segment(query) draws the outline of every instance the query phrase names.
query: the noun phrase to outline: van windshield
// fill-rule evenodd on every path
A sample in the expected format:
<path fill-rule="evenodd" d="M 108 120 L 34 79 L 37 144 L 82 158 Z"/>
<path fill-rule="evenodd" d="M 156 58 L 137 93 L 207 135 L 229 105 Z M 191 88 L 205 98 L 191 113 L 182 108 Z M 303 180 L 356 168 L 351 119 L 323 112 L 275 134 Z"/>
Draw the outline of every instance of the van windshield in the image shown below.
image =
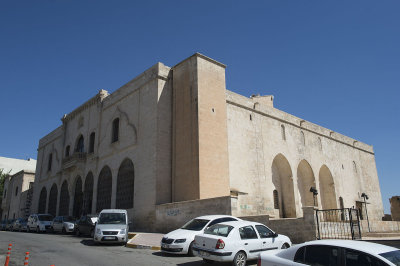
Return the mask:
<path fill-rule="evenodd" d="M 124 213 L 101 213 L 99 218 L 98 220 L 98 224 L 126 224 L 126 217 Z"/>

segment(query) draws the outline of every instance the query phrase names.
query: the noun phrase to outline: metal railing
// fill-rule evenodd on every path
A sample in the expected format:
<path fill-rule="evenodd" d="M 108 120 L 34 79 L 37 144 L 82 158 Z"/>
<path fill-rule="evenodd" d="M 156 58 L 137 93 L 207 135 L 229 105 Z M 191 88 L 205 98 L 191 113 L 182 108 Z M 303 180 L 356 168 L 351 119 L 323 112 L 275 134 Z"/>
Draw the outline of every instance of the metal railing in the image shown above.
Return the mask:
<path fill-rule="evenodd" d="M 318 239 L 361 239 L 361 232 L 360 225 L 359 214 L 357 209 L 347 208 L 342 209 L 316 210 L 316 215 L 318 234 Z"/>

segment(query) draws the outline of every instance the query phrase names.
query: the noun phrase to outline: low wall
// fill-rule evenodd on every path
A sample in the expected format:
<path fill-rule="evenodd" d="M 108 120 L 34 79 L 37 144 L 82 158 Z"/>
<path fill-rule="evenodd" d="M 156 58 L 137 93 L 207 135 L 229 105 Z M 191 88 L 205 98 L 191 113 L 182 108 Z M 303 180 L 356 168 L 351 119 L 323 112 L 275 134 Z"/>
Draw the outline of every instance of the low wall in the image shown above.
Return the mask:
<path fill-rule="evenodd" d="M 315 240 L 317 231 L 317 224 L 315 218 L 314 207 L 303 207 L 303 217 L 297 218 L 270 219 L 268 215 L 254 216 L 246 216 L 240 217 L 241 219 L 259 222 L 266 225 L 279 234 L 282 234 L 287 236 L 291 239 L 292 243 L 301 243 L 306 241 Z"/>
<path fill-rule="evenodd" d="M 399 232 L 400 230 L 400 222 L 396 221 L 371 221 L 370 219 L 369 224 L 370 232 Z M 368 221 L 366 220 L 362 220 L 360 221 L 361 229 L 362 233 L 367 232 L 369 232 L 368 225 Z"/>
<path fill-rule="evenodd" d="M 187 201 L 170 203 L 158 205 L 157 204 L 155 212 L 156 220 L 156 232 L 166 233 L 173 230 L 179 228 L 191 219 L 199 216 L 206 215 L 218 214 L 231 215 L 231 196 L 224 196 L 226 197 L 221 197 L 198 200 Z"/>

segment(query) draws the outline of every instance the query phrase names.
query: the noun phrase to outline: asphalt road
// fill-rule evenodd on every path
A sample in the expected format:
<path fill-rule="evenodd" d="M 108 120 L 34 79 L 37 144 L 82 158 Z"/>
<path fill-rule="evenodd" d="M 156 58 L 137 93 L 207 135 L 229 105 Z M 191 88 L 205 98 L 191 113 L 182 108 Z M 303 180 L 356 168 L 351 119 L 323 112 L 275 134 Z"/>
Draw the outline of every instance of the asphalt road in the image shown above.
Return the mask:
<path fill-rule="evenodd" d="M 118 245 L 95 245 L 91 239 L 87 238 L 77 237 L 72 235 L 46 234 L 0 231 L 0 265 L 3 265 L 9 242 L 13 245 L 11 253 L 10 262 L 9 266 L 19 266 L 24 264 L 24 260 L 25 252 L 30 251 L 29 266 L 48 266 L 52 265 L 59 266 L 81 266 L 88 265 L 93 266 L 142 265 L 151 266 L 155 265 L 204 266 L 202 259 L 197 257 L 193 257 L 174 255 L 166 255 L 158 251 L 154 251 L 146 249 L 133 249 Z M 256 262 L 252 262 L 248 265 L 256 265 Z M 218 265 L 214 262 L 213 266 Z M 221 264 L 222 265 L 231 265 L 229 264 Z"/>

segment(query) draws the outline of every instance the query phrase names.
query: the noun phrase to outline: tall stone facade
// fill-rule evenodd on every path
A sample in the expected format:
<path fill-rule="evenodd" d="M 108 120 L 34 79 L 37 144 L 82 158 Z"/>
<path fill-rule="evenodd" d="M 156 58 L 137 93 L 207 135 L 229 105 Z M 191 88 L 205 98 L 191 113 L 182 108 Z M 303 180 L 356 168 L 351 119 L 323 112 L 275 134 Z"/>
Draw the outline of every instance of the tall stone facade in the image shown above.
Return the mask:
<path fill-rule="evenodd" d="M 391 217 L 393 221 L 400 221 L 400 196 L 394 196 L 389 199 L 391 208 Z"/>
<path fill-rule="evenodd" d="M 90 100 L 62 118 L 62 125 L 39 141 L 33 212 L 48 212 L 55 215 L 67 214 L 78 216 L 83 213 L 96 213 L 105 208 L 126 208 L 136 230 L 154 230 L 162 222 L 160 217 L 179 215 L 179 209 L 172 209 L 176 201 L 183 210 L 185 205 L 198 207 L 190 209 L 189 218 L 200 213 L 228 213 L 239 216 L 258 215 L 267 215 L 284 218 L 301 217 L 303 207 L 316 205 L 320 208 L 363 207 L 361 193 L 369 194 L 368 214 L 370 219 L 380 220 L 384 214 L 374 156 L 372 147 L 274 108 L 272 96 L 256 96 L 248 98 L 226 90 L 225 79 L 225 65 L 200 54 L 195 54 L 171 68 L 158 63 L 110 95 L 103 90 Z M 310 190 L 311 186 L 320 192 L 315 198 Z M 207 211 L 200 208 L 202 202 L 207 202 Z M 218 204 L 212 204 L 213 197 Z"/>

